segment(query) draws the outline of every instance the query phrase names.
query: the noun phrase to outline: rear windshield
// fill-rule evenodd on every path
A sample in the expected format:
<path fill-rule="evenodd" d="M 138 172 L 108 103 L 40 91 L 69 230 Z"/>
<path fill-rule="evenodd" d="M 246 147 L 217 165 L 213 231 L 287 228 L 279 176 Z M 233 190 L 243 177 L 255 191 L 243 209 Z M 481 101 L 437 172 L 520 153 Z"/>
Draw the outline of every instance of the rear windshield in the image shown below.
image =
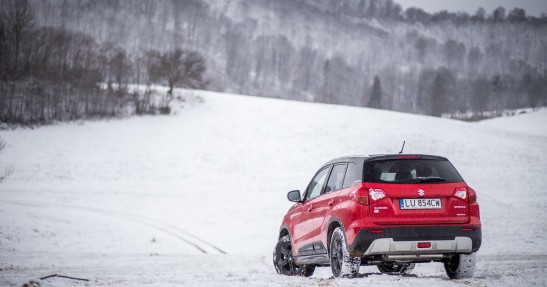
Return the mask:
<path fill-rule="evenodd" d="M 399 159 L 395 160 L 382 160 L 369 162 L 365 174 L 365 182 L 403 184 L 418 183 L 446 183 L 463 182 L 463 180 L 451 163 L 447 160 L 435 159 Z"/>

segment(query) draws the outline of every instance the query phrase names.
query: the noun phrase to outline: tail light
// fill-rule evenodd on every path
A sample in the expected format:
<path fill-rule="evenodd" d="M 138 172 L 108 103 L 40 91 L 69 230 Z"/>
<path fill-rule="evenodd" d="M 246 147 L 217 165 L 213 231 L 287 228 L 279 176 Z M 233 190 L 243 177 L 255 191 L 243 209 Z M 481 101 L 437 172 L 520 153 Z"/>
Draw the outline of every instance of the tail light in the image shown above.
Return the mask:
<path fill-rule="evenodd" d="M 386 197 L 386 196 L 383 190 L 382 189 L 378 189 L 370 188 L 369 191 L 369 195 L 372 202 L 375 202 L 380 200 Z"/>
<path fill-rule="evenodd" d="M 453 194 L 453 197 L 455 197 L 465 201 L 468 202 L 468 189 L 465 187 L 459 187 L 457 188 L 456 188 Z"/>
<path fill-rule="evenodd" d="M 368 193 L 367 194 L 367 189 L 365 187 L 361 187 L 355 191 L 350 194 L 351 199 L 365 205 L 376 202 L 386 197 L 386 196 L 385 192 L 381 189 L 376 188 L 372 188 L 368 189 Z"/>
<path fill-rule="evenodd" d="M 469 193 L 468 198 L 469 204 L 475 203 L 477 199 L 477 196 L 475 190 L 471 189 L 473 188 L 468 188 Z"/>
<path fill-rule="evenodd" d="M 350 194 L 351 199 L 361 204 L 365 205 L 369 205 L 369 200 L 368 195 L 365 188 L 363 187 L 360 188 Z"/>

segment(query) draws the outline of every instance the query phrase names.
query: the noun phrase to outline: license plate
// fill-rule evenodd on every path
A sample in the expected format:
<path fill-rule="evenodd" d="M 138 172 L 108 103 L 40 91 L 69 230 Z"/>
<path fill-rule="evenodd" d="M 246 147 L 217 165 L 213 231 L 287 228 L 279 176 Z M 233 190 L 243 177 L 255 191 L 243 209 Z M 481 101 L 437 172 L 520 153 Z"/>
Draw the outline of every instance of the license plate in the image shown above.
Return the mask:
<path fill-rule="evenodd" d="M 437 198 L 426 198 L 422 199 L 400 199 L 400 208 L 403 209 L 440 209 L 441 207 L 441 199 Z"/>

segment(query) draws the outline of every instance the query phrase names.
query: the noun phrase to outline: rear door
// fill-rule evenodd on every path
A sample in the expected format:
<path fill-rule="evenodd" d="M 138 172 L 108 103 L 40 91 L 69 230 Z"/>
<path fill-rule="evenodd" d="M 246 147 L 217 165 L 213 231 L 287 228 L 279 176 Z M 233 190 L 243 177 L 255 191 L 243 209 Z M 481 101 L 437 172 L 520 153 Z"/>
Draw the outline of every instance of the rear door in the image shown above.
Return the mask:
<path fill-rule="evenodd" d="M 392 160 L 371 161 L 365 171 L 369 173 L 366 177 L 366 185 L 369 191 L 370 209 L 370 218 L 373 223 L 383 225 L 434 224 L 448 224 L 465 223 L 469 221 L 469 207 L 466 200 L 453 196 L 456 189 L 467 188 L 466 184 L 448 160 L 442 159 L 390 159 Z"/>
<path fill-rule="evenodd" d="M 328 213 L 332 208 L 332 206 L 336 203 L 338 194 L 337 191 L 341 190 L 343 186 L 344 176 L 347 168 L 347 164 L 343 163 L 344 164 L 335 164 L 333 167 L 322 195 L 316 198 L 313 203 L 313 208 L 311 212 L 311 216 L 314 223 L 314 232 L 313 230 L 314 241 L 321 241 L 322 238 L 320 238 L 322 228 L 325 223 L 325 219 Z"/>

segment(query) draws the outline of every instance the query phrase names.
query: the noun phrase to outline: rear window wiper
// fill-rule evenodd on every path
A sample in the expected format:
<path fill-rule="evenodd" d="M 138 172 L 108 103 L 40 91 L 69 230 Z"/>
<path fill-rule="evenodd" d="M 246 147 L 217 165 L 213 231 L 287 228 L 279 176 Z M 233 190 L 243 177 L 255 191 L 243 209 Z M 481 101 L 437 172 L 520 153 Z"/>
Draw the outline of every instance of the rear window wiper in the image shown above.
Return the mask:
<path fill-rule="evenodd" d="M 438 177 L 417 177 L 416 180 L 416 182 L 440 182 L 447 181 L 444 178 Z"/>

